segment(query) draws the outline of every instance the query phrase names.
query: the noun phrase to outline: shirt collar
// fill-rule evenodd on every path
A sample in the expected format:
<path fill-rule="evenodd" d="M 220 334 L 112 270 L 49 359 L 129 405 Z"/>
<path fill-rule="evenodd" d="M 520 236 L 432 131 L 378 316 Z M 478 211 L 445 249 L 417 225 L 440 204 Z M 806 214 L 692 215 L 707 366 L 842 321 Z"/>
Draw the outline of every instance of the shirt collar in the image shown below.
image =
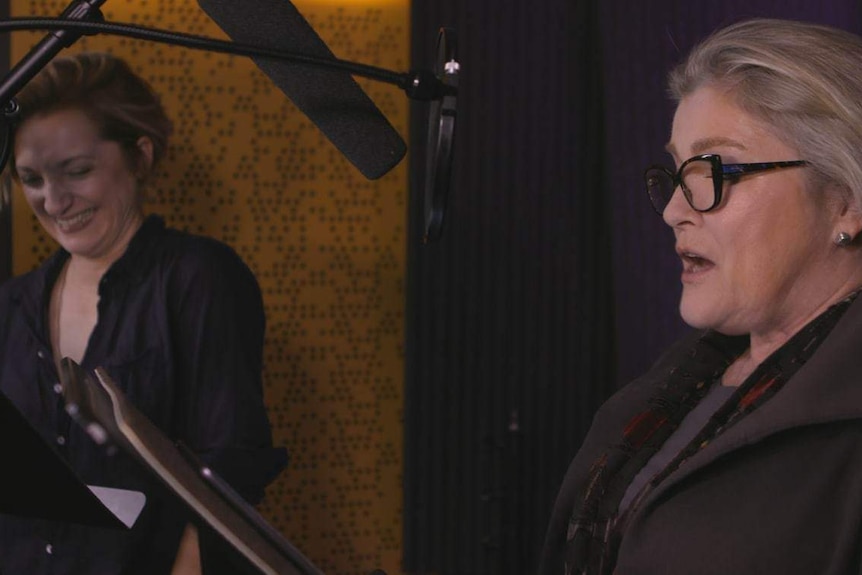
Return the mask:
<path fill-rule="evenodd" d="M 120 258 L 112 264 L 103 277 L 103 283 L 113 284 L 123 280 L 137 284 L 142 282 L 147 276 L 153 260 L 154 255 L 151 249 L 153 243 L 165 228 L 164 219 L 157 215 L 148 215 L 131 240 L 126 250 Z"/>

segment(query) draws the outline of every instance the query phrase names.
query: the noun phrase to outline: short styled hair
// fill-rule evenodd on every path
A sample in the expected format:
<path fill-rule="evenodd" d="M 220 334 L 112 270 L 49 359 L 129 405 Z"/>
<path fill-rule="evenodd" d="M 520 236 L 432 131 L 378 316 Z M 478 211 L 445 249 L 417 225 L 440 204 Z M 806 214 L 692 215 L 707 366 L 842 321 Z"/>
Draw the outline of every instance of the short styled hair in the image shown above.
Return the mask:
<path fill-rule="evenodd" d="M 702 41 L 669 75 L 669 93 L 677 102 L 703 85 L 725 90 L 741 109 L 774 129 L 776 135 L 798 150 L 800 157 L 812 166 L 817 185 L 833 184 L 853 195 L 856 209 L 862 209 L 862 71 L 862 38 L 848 32 L 824 25 L 777 19 L 752 19 L 739 22 L 719 30 Z"/>
<path fill-rule="evenodd" d="M 124 60 L 106 53 L 86 52 L 54 59 L 31 80 L 25 86 L 15 97 L 19 107 L 18 126 L 31 117 L 68 109 L 81 109 L 95 124 L 99 133 L 105 140 L 119 142 L 131 164 L 136 166 L 139 152 L 136 143 L 140 137 L 147 136 L 153 143 L 153 169 L 165 155 L 172 126 L 159 97 L 148 82 L 135 73 Z"/>

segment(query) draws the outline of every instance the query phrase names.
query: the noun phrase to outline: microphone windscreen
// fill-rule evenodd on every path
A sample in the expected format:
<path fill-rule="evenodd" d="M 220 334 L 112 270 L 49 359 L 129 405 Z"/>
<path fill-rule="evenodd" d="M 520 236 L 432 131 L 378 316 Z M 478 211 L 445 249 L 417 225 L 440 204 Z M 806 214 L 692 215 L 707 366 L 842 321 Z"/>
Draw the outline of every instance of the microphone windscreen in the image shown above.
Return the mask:
<path fill-rule="evenodd" d="M 377 179 L 397 165 L 406 153 L 406 144 L 394 128 L 349 73 L 345 71 L 264 58 L 253 58 L 256 64 L 270 79 L 321 131 L 344 156 L 368 179 Z M 197 0 L 200 7 L 234 42 L 275 50 L 323 58 L 334 58 L 333 53 L 289 0 Z"/>

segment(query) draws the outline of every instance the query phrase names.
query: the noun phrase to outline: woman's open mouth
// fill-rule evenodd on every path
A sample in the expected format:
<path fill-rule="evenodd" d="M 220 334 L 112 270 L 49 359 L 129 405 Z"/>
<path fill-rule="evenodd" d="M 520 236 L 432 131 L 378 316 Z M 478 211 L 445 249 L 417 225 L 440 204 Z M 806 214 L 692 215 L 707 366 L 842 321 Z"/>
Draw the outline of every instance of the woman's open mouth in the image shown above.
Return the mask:
<path fill-rule="evenodd" d="M 679 254 L 683 264 L 682 277 L 683 281 L 694 279 L 698 275 L 708 271 L 715 267 L 714 262 L 694 252 L 680 252 Z"/>
<path fill-rule="evenodd" d="M 71 217 L 57 218 L 53 218 L 59 230 L 64 233 L 74 232 L 83 227 L 90 221 L 95 211 L 95 208 L 89 208 Z"/>

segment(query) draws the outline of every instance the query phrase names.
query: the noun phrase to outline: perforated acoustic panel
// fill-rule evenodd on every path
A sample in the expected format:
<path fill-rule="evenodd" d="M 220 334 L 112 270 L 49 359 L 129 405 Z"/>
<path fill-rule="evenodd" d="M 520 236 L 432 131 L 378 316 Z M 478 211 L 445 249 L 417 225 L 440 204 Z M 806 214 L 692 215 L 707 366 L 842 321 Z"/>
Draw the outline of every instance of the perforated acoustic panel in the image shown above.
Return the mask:
<path fill-rule="evenodd" d="M 164 215 L 169 225 L 221 239 L 234 247 L 256 274 L 264 294 L 268 323 L 265 353 L 265 390 L 276 442 L 289 448 L 291 465 L 270 488 L 261 510 L 267 518 L 327 573 L 361 574 L 379 568 L 397 574 L 401 561 L 403 320 L 407 180 L 406 161 L 374 183 L 363 178 L 250 60 L 117 37 L 95 36 L 82 39 L 68 51 L 106 50 L 126 58 L 160 92 L 176 127 L 171 149 L 151 195 L 149 210 Z M 336 2 L 294 2 L 338 57 L 397 70 L 408 69 L 408 0 Z M 191 0 L 110 0 L 102 7 L 106 19 L 220 38 L 225 36 Z M 14 272 L 30 270 L 54 249 L 16 190 L 14 201 Z M 406 140 L 408 102 L 400 89 L 360 79 L 360 83 Z M 66 2 L 11 0 L 11 16 L 57 16 Z M 16 63 L 44 33 L 14 33 L 11 57 Z"/>

